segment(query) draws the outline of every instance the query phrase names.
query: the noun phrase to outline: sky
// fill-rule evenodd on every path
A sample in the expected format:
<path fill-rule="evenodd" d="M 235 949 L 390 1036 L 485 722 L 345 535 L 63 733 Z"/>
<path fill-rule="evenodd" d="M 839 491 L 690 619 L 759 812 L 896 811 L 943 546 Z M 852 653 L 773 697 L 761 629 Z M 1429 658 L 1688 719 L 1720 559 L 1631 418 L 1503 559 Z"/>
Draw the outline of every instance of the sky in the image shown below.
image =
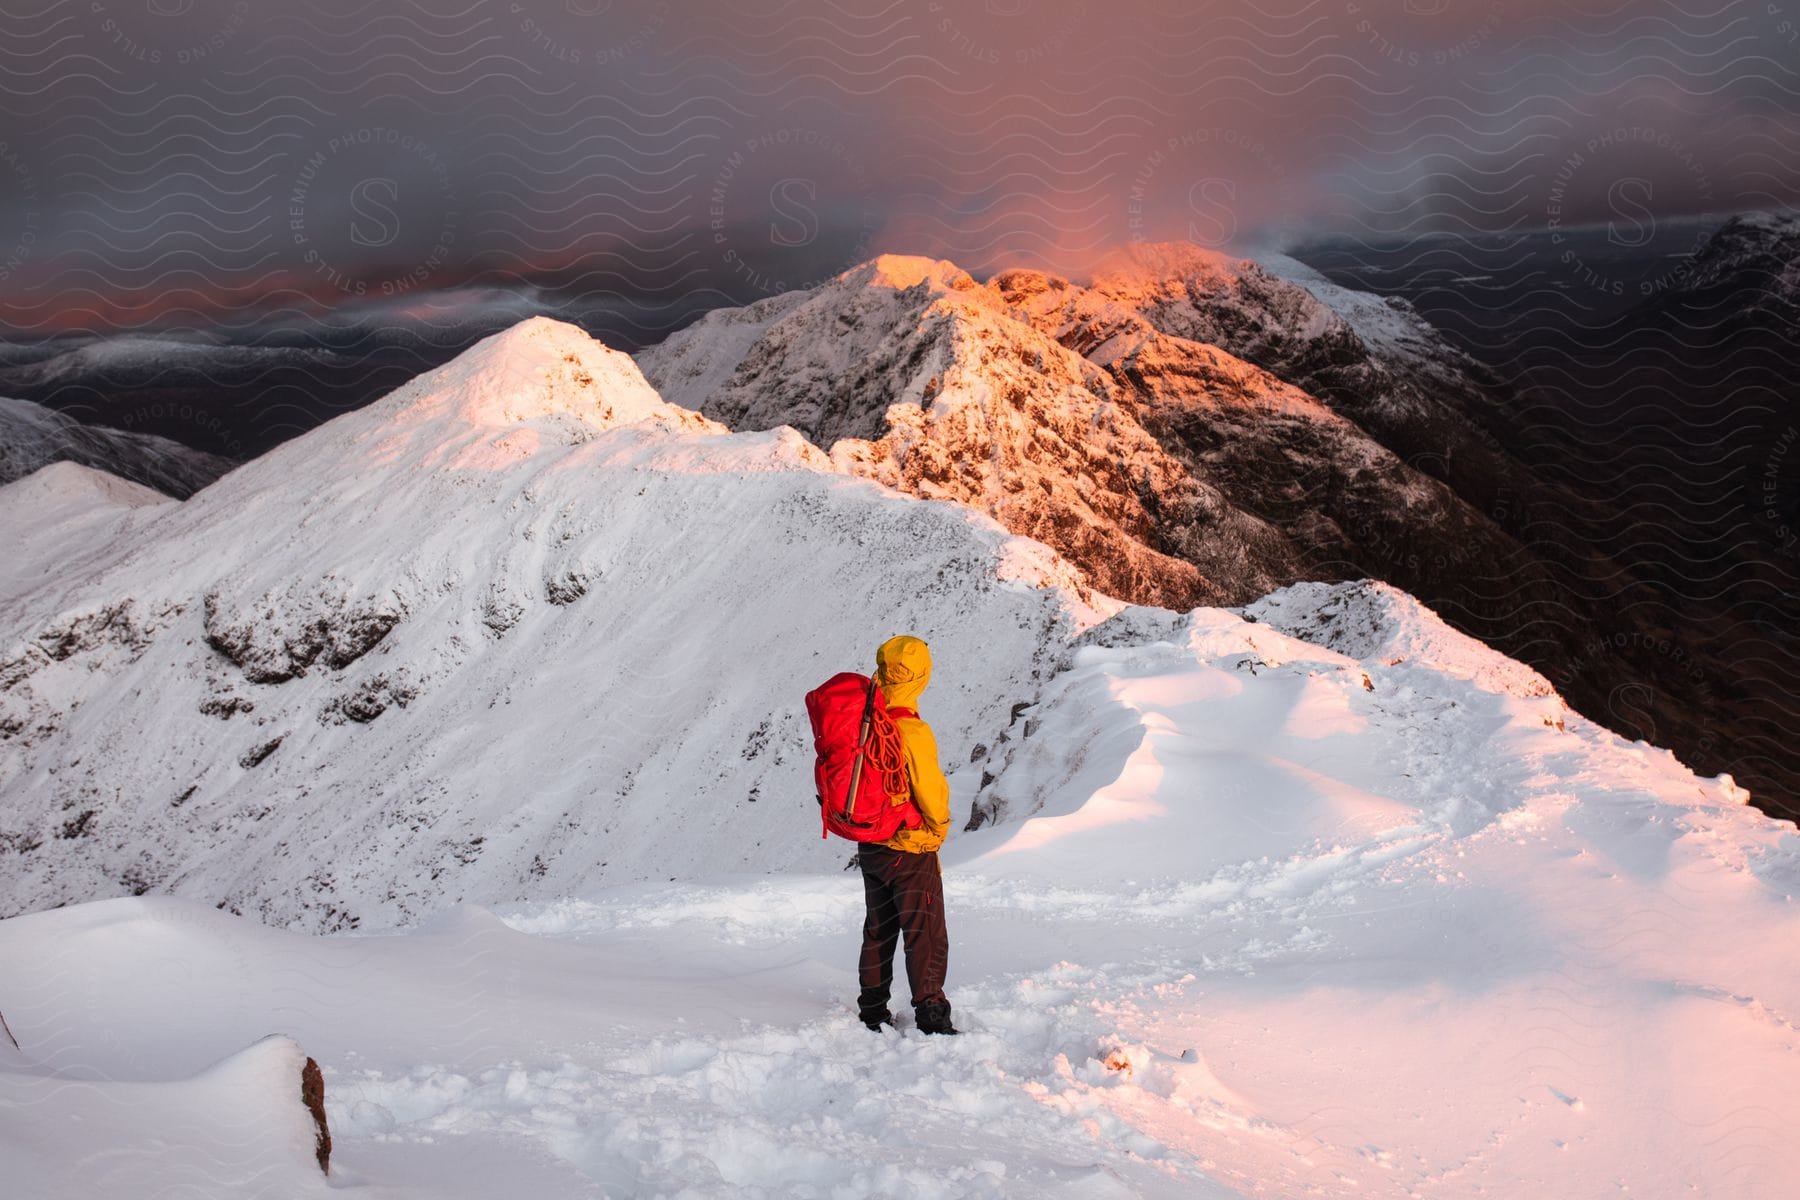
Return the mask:
<path fill-rule="evenodd" d="M 1467 237 L 1600 224 L 1623 246 L 1673 218 L 1791 205 L 1800 195 L 1800 0 L 1583 0 L 1298 0 L 1072 3 L 1061 0 L 425 0 L 14 0 L 0 17 L 0 320 L 12 340 L 84 331 L 315 322 L 350 309 L 426 319 L 447 305 L 516 305 L 522 296 L 633 304 L 646 320 L 808 284 L 882 251 L 946 256 L 977 275 L 1020 264 L 1077 275 L 1099 255 L 1134 241 L 1177 238 L 1237 249 L 1332 237 L 1369 240 L 1434 231 Z"/>

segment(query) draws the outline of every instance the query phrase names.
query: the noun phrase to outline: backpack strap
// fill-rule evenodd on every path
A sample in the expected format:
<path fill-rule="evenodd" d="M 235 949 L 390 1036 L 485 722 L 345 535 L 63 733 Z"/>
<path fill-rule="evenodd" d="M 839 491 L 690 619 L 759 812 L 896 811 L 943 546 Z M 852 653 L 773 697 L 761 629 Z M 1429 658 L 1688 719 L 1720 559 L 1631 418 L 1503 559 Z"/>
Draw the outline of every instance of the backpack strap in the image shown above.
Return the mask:
<path fill-rule="evenodd" d="M 920 716 L 915 709 L 904 707 L 892 706 L 887 709 L 888 716 L 893 717 L 903 717 L 917 720 Z"/>

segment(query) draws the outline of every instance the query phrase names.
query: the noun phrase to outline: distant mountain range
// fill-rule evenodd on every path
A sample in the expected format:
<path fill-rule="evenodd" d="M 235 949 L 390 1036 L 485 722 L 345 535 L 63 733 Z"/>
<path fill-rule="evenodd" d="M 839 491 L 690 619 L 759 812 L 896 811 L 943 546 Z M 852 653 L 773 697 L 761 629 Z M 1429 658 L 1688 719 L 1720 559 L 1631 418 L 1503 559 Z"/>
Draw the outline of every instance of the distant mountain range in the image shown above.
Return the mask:
<path fill-rule="evenodd" d="M 30 402 L 0 397 L 0 484 L 13 482 L 53 462 L 71 462 L 149 487 L 179 500 L 206 486 L 235 465 L 231 460 L 195 449 L 167 438 L 80 423 L 61 413 Z"/>

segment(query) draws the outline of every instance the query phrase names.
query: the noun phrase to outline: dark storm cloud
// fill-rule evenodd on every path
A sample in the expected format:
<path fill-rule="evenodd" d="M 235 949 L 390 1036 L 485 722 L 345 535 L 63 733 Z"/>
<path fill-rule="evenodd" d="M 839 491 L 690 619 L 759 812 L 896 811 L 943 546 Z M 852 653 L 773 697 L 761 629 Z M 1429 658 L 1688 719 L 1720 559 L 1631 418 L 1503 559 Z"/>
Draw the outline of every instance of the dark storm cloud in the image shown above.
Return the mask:
<path fill-rule="evenodd" d="M 447 0 L 405 7 L 353 1 L 276 7 L 239 0 L 57 0 L 0 18 L 4 116 L 0 144 L 0 301 L 17 336 L 70 328 L 311 318 L 347 302 L 402 310 L 416 291 L 541 285 L 549 296 L 629 295 L 648 332 L 705 304 L 802 285 L 880 250 L 938 253 L 977 271 L 1025 261 L 1072 269 L 1123 240 L 1175 237 L 1230 246 L 1315 232 L 1474 231 L 1660 219 L 1794 201 L 1799 0 L 1745 0 L 1696 14 L 1662 2 L 1580 9 L 1533 0 L 1325 0 L 1310 4 L 1048 3 L 1043 0 L 864 0 L 844 3 L 678 4 L 668 0 Z"/>

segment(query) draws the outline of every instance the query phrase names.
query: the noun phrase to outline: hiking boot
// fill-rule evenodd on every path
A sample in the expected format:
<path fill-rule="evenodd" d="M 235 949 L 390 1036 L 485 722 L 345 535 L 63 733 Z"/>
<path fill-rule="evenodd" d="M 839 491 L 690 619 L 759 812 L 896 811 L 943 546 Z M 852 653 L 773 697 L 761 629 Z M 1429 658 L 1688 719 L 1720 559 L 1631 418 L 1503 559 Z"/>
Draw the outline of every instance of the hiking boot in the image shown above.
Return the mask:
<path fill-rule="evenodd" d="M 884 1009 L 877 1012 L 861 1013 L 861 1020 L 869 1030 L 875 1032 L 880 1032 L 883 1027 L 896 1028 L 895 1019 L 890 1011 Z"/>
<path fill-rule="evenodd" d="M 951 1010 L 948 1002 L 936 1002 L 921 1005 L 916 1009 L 915 1018 L 917 1028 L 921 1033 L 928 1034 L 955 1035 L 959 1032 L 951 1023 Z"/>

